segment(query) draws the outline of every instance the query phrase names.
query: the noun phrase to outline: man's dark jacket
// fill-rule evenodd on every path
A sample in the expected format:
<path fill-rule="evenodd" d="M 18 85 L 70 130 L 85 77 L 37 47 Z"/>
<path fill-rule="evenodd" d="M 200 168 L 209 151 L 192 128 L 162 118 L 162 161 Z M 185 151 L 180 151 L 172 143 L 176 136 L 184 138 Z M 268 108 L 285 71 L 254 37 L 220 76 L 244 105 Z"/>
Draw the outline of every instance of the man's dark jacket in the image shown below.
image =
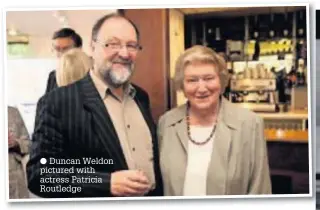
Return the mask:
<path fill-rule="evenodd" d="M 35 122 L 35 127 L 30 154 L 30 159 L 27 165 L 27 174 L 28 186 L 31 192 L 41 197 L 111 197 L 110 187 L 111 173 L 116 171 L 127 170 L 128 168 L 118 137 L 108 112 L 89 74 L 87 74 L 84 78 L 68 86 L 64 87 L 56 88 L 42 97 L 39 101 L 37 107 L 37 114 Z M 137 86 L 133 85 L 136 90 L 136 94 L 134 98 L 150 130 L 152 136 L 154 169 L 156 178 L 156 188 L 147 195 L 150 196 L 159 196 L 163 195 L 162 182 L 159 164 L 158 144 L 156 133 L 156 128 L 150 111 L 149 98 L 146 92 Z M 78 159 L 83 160 L 82 157 L 112 160 L 114 164 L 97 164 L 85 165 L 82 160 L 80 164 L 73 165 L 69 164 L 50 164 L 50 158 L 75 160 Z M 72 176 L 79 178 L 90 178 L 94 177 L 101 178 L 102 183 L 84 183 L 72 182 Z M 70 168 L 74 167 L 74 173 L 40 173 L 49 168 Z M 52 188 L 48 187 L 53 187 L 61 189 L 61 187 L 80 187 L 81 191 L 76 193 L 68 192 L 52 192 Z M 95 173 L 78 173 L 76 169 L 90 166 L 94 168 Z M 59 184 L 56 179 L 54 183 L 43 183 L 51 178 L 51 182 L 55 178 L 60 178 Z M 47 164 L 41 164 L 40 162 L 41 158 L 46 158 Z M 69 180 L 69 183 L 60 183 L 63 181 Z M 50 189 L 50 193 L 43 189 Z M 130 129 L 135 129 L 133 124 Z"/>

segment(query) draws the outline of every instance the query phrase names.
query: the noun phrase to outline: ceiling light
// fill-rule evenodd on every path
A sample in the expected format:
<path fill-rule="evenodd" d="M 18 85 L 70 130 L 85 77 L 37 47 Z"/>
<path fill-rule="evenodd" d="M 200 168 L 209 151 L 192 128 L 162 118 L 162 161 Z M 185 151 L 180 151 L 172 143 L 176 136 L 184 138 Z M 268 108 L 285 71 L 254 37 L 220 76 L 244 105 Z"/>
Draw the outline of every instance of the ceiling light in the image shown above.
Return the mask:
<path fill-rule="evenodd" d="M 12 28 L 10 29 L 8 29 L 8 35 L 15 36 L 18 34 L 16 29 Z"/>

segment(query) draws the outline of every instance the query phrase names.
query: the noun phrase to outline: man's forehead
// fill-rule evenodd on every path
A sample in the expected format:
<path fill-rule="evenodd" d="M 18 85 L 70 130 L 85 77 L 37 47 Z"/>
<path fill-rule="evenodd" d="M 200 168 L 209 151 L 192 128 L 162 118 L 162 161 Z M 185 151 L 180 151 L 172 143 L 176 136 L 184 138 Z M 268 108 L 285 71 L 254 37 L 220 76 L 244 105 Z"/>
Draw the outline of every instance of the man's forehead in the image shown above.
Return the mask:
<path fill-rule="evenodd" d="M 57 45 L 65 45 L 63 46 L 68 45 L 74 45 L 74 41 L 70 38 L 69 37 L 66 37 L 62 38 L 58 38 L 53 40 L 54 44 Z"/>
<path fill-rule="evenodd" d="M 137 38 L 136 32 L 134 27 L 130 22 L 123 18 L 119 17 L 114 17 L 105 21 L 102 25 L 99 31 L 98 35 L 98 39 L 107 39 L 116 37 L 117 38 L 125 40 L 136 40 Z"/>

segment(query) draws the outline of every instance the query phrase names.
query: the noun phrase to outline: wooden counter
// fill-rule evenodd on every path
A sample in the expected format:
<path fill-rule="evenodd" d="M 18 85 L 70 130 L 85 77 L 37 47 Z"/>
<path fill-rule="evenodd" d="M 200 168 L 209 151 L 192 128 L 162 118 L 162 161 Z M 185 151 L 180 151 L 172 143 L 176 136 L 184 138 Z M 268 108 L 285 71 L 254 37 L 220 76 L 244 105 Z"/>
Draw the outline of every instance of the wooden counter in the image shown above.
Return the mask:
<path fill-rule="evenodd" d="M 257 113 L 264 119 L 265 125 L 264 132 L 268 150 L 268 159 L 270 168 L 270 172 L 272 184 L 272 192 L 275 194 L 293 194 L 308 193 L 310 192 L 309 185 L 309 157 L 308 132 L 307 121 L 308 123 L 308 115 L 307 111 L 294 111 L 296 112 L 274 113 Z M 287 125 L 292 123 L 301 125 L 301 127 L 293 129 L 292 126 Z M 276 124 L 277 127 L 269 126 Z"/>
<path fill-rule="evenodd" d="M 286 112 L 268 113 L 257 113 L 259 116 L 265 119 L 280 119 L 278 120 L 287 119 L 296 119 L 307 120 L 308 118 L 308 111 L 306 110 L 298 110 L 294 111 Z"/>
<path fill-rule="evenodd" d="M 304 143 L 308 143 L 308 128 L 307 124 L 308 118 L 308 111 L 306 110 L 297 110 L 288 112 L 268 113 L 256 113 L 265 120 L 265 124 L 269 121 L 274 121 L 278 122 L 279 126 L 283 121 L 289 122 L 287 121 L 298 121 L 302 125 L 300 129 L 284 129 L 286 128 L 278 129 L 274 128 L 276 127 L 270 128 L 265 125 L 265 129 L 264 131 L 266 140 L 269 142 L 287 142 Z"/>
<path fill-rule="evenodd" d="M 308 143 L 308 130 L 288 130 L 270 129 L 265 129 L 264 131 L 266 140 L 269 141 L 289 142 L 302 143 Z"/>

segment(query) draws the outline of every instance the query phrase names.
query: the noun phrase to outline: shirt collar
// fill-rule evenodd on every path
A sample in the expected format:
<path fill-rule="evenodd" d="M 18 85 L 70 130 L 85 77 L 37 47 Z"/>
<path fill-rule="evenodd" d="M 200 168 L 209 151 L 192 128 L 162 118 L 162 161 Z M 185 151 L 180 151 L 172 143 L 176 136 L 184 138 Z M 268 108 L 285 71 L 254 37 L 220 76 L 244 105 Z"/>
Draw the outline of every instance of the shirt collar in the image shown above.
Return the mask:
<path fill-rule="evenodd" d="M 90 70 L 90 75 L 96 87 L 101 98 L 104 99 L 107 95 L 107 93 L 112 94 L 111 89 L 106 82 L 105 82 L 99 77 L 95 74 L 93 70 Z M 136 90 L 129 82 L 128 84 L 124 86 L 124 90 L 125 96 L 129 96 L 132 98 L 134 98 L 136 94 Z"/>

